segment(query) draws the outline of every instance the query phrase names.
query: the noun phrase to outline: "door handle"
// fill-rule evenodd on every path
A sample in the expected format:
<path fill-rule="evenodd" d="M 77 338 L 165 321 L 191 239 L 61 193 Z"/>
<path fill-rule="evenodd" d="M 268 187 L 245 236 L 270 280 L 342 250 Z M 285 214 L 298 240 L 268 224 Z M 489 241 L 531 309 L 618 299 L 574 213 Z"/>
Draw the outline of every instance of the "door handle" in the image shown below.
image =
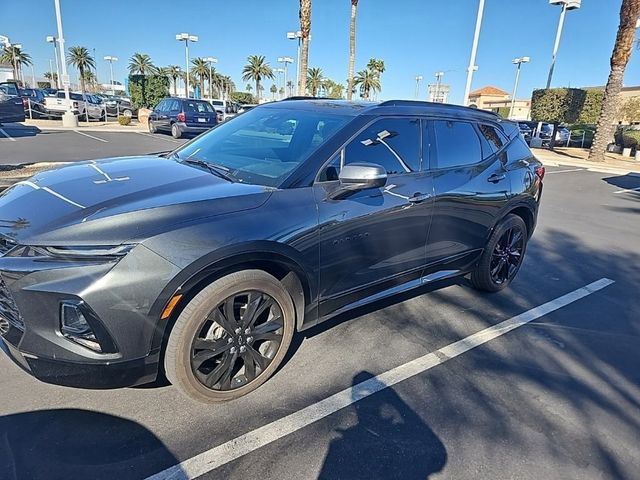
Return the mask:
<path fill-rule="evenodd" d="M 419 193 L 415 193 L 413 197 L 408 198 L 408 201 L 412 203 L 420 203 L 430 198 L 430 194 L 424 194 L 417 192 Z"/>
<path fill-rule="evenodd" d="M 487 182 L 488 181 L 492 183 L 497 183 L 500 181 L 505 179 L 506 178 L 506 174 L 494 174 L 487 178 Z"/>

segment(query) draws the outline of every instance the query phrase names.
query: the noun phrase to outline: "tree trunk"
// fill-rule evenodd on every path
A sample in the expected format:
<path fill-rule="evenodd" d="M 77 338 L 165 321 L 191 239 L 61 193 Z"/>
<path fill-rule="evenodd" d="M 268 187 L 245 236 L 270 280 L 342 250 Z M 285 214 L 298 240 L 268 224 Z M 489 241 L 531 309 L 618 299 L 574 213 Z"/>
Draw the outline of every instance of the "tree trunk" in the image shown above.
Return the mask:
<path fill-rule="evenodd" d="M 256 94 L 257 102 L 259 105 L 260 101 L 260 81 L 258 80 L 256 80 Z"/>
<path fill-rule="evenodd" d="M 300 68 L 300 74 L 299 95 L 304 96 L 306 91 L 306 86 L 308 66 L 309 47 L 311 24 L 311 0 L 300 0 L 300 8 L 299 13 L 300 23 L 300 27 L 302 34 L 301 56 L 299 68 Z"/>
<path fill-rule="evenodd" d="M 177 77 L 173 77 L 173 85 L 174 97 L 177 97 Z"/>
<path fill-rule="evenodd" d="M 80 68 L 79 71 L 80 76 L 80 80 L 81 92 L 84 93 L 85 91 L 84 68 Z"/>
<path fill-rule="evenodd" d="M 635 26 L 640 13 L 640 0 L 623 0 L 620 12 L 620 22 L 610 63 L 611 69 L 605 90 L 602 108 L 597 124 L 595 137 L 589 155 L 589 160 L 603 162 L 605 158 L 605 151 L 608 144 L 613 138 L 620 100 L 620 94 L 623 83 L 625 69 L 631 55 L 635 38 Z"/>
<path fill-rule="evenodd" d="M 350 31 L 350 49 L 349 54 L 348 77 L 348 83 L 347 100 L 352 100 L 353 90 L 353 83 L 355 63 L 356 32 L 356 20 L 358 0 L 351 0 L 351 8 Z"/>
<path fill-rule="evenodd" d="M 203 98 L 205 93 L 204 86 L 204 78 L 201 74 L 199 83 L 200 85 L 200 98 Z"/>

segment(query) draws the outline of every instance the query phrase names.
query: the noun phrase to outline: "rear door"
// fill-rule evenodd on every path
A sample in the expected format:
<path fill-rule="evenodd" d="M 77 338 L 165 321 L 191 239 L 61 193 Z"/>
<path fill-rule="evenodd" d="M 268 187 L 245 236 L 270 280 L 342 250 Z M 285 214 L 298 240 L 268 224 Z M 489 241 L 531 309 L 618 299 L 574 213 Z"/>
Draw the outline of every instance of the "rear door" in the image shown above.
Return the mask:
<path fill-rule="evenodd" d="M 430 124 L 435 150 L 433 169 L 433 177 L 435 192 L 435 208 L 427 248 L 427 262 L 440 270 L 463 268 L 480 253 L 500 210 L 506 203 L 510 195 L 510 182 L 505 168 L 506 160 L 505 148 L 507 141 L 499 125 L 477 123 L 463 120 L 434 119 Z"/>
<path fill-rule="evenodd" d="M 25 116 L 23 102 L 19 92 L 17 84 L 14 82 L 0 82 L 0 123 L 21 122 L 25 120 Z"/>
<path fill-rule="evenodd" d="M 210 103 L 205 101 L 185 100 L 183 103 L 183 107 L 185 115 L 185 123 L 190 127 L 213 127 L 216 123 L 216 113 Z"/>

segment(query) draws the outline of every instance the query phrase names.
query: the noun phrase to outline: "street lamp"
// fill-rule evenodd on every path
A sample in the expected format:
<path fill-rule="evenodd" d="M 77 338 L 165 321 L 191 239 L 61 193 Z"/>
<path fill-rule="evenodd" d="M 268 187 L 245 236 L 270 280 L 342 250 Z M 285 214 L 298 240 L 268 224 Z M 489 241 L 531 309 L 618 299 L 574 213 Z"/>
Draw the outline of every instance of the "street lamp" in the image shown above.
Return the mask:
<path fill-rule="evenodd" d="M 54 48 L 56 68 L 56 88 L 60 88 L 60 76 L 59 59 L 57 43 L 58 43 L 56 37 L 54 36 L 47 36 L 46 41 L 53 44 Z"/>
<path fill-rule="evenodd" d="M 113 69 L 112 66 L 113 62 L 118 61 L 118 58 L 114 56 L 104 56 L 103 59 L 108 62 L 109 62 L 110 68 L 110 83 L 112 91 L 112 94 L 115 93 L 113 85 L 114 85 L 113 73 Z"/>
<path fill-rule="evenodd" d="M 530 57 L 526 56 L 524 57 L 515 58 L 512 62 L 513 64 L 517 65 L 516 72 L 514 87 L 511 102 L 509 113 L 510 120 L 513 116 L 513 113 L 515 102 L 518 84 L 520 72 L 520 70 L 522 63 L 526 63 L 530 62 Z"/>
<path fill-rule="evenodd" d="M 298 43 L 297 48 L 297 75 L 296 77 L 297 87 L 299 90 L 301 72 L 300 71 L 300 61 L 301 47 L 302 31 L 297 31 L 293 32 L 291 31 L 287 33 L 287 38 L 291 40 L 297 40 Z"/>
<path fill-rule="evenodd" d="M 272 70 L 274 71 L 273 72 L 277 74 L 277 79 L 276 83 L 278 86 L 278 90 L 279 88 L 279 87 L 282 83 L 282 77 L 279 75 L 282 74 L 285 72 L 284 68 L 276 68 Z"/>
<path fill-rule="evenodd" d="M 188 46 L 189 42 L 198 42 L 198 36 L 192 35 L 188 33 L 180 33 L 175 36 L 176 40 L 185 42 L 186 71 L 185 93 L 185 97 L 188 98 L 189 96 L 189 51 Z"/>
<path fill-rule="evenodd" d="M 550 5 L 561 5 L 562 7 L 555 40 L 552 56 L 552 60 L 547 81 L 546 88 L 550 88 L 559 44 L 563 27 L 565 15 L 566 11 L 577 9 L 579 9 L 581 5 L 581 0 L 549 0 Z"/>
<path fill-rule="evenodd" d="M 423 79 L 423 76 L 421 75 L 417 75 L 415 78 L 416 83 L 415 94 L 415 98 L 419 100 L 420 83 Z"/>
<path fill-rule="evenodd" d="M 62 24 L 60 4 L 60 0 L 54 0 L 58 35 L 57 39 L 60 46 L 60 61 L 62 72 L 61 80 L 64 88 L 67 107 L 67 110 L 64 114 L 62 120 L 63 126 L 72 127 L 78 127 L 78 118 L 73 114 L 69 91 L 70 81 L 66 66 L 63 30 Z"/>
<path fill-rule="evenodd" d="M 283 56 L 285 57 L 278 57 L 277 61 L 284 64 L 284 87 L 286 93 L 287 84 L 288 68 L 288 64 L 293 63 L 294 59 L 288 56 Z"/>
<path fill-rule="evenodd" d="M 213 99 L 212 90 L 212 64 L 218 62 L 217 58 L 213 57 L 207 57 L 203 59 L 209 64 L 209 100 Z M 220 96 L 223 98 L 223 95 Z"/>
<path fill-rule="evenodd" d="M 467 76 L 463 100 L 463 105 L 467 105 L 472 82 L 473 72 L 477 71 L 478 67 L 475 63 L 478 43 L 484 7 L 485 0 L 479 0 L 479 6 L 477 15 L 475 28 L 469 65 L 467 69 Z"/>

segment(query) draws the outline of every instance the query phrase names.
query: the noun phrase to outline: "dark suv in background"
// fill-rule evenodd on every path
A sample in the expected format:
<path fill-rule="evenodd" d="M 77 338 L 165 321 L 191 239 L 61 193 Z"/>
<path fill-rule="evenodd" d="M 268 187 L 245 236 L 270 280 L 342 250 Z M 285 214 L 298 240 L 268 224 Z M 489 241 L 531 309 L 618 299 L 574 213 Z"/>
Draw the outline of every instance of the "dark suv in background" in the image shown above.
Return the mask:
<path fill-rule="evenodd" d="M 161 370 L 189 397 L 206 402 L 229 400 L 254 390 L 271 376 L 283 360 L 295 332 L 304 330 L 343 312 L 419 286 L 438 288 L 465 274 L 476 289 L 492 292 L 508 287 L 518 271 L 536 223 L 545 170 L 522 140 L 517 125 L 490 113 L 458 106 L 391 100 L 378 104 L 296 99 L 257 106 L 164 156 L 131 157 L 77 163 L 39 174 L 6 190 L 0 197 L 0 331 L 12 359 L 42 381 L 89 388 L 111 388 L 152 382 Z M 165 99 L 161 111 L 187 112 L 198 101 Z M 162 127 L 189 123 L 170 115 Z M 152 123 L 157 128 L 161 120 L 156 110 Z"/>
<path fill-rule="evenodd" d="M 203 100 L 178 98 L 165 98 L 154 108 L 149 117 L 148 126 L 150 133 L 161 132 L 170 132 L 174 138 L 179 138 L 185 134 L 199 134 L 217 125 L 218 121 L 218 116 L 212 105 L 208 102 Z"/>

